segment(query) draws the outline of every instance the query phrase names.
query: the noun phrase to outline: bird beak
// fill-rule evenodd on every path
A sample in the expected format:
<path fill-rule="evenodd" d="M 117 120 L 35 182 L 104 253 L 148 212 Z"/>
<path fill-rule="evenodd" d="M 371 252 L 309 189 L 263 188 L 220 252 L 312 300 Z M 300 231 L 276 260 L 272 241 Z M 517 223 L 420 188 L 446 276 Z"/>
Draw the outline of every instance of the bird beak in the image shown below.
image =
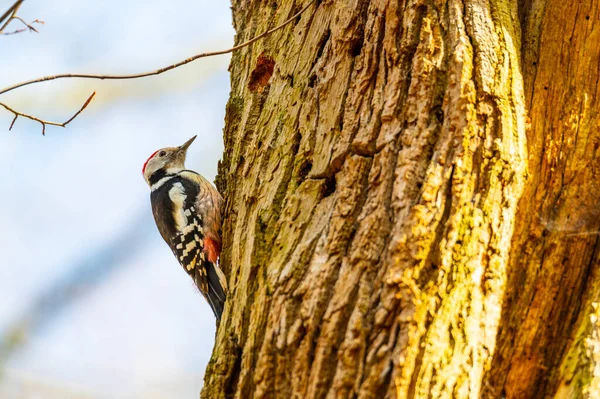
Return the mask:
<path fill-rule="evenodd" d="M 194 136 L 191 138 L 182 145 L 180 146 L 178 151 L 180 152 L 184 152 L 185 153 L 190 145 L 191 145 L 196 138 L 198 136 Z"/>

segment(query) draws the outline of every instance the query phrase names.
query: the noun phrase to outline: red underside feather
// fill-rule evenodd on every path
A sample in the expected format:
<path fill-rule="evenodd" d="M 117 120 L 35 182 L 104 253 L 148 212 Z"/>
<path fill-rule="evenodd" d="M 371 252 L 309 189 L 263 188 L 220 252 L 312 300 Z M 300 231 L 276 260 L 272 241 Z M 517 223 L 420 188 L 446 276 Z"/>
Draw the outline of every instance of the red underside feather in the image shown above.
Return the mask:
<path fill-rule="evenodd" d="M 206 237 L 204 241 L 204 251 L 207 256 L 208 260 L 212 263 L 216 263 L 221 249 L 219 244 L 215 241 L 210 238 Z"/>

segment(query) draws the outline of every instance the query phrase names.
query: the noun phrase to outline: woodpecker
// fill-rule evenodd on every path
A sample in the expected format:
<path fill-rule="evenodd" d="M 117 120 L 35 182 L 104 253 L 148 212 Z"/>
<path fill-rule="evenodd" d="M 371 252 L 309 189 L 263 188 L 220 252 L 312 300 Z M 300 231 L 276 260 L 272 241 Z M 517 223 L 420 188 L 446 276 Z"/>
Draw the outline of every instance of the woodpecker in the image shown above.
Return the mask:
<path fill-rule="evenodd" d="M 197 136 L 194 136 L 181 146 L 164 148 L 153 153 L 143 165 L 142 173 L 151 190 L 150 196 L 153 215 L 160 234 L 171 249 L 178 261 L 194 282 L 211 307 L 219 323 L 226 298 L 227 286 L 225 276 L 217 264 L 221 249 L 221 209 L 223 201 L 222 197 L 210 182 L 198 173 L 184 168 L 187 150 Z"/>

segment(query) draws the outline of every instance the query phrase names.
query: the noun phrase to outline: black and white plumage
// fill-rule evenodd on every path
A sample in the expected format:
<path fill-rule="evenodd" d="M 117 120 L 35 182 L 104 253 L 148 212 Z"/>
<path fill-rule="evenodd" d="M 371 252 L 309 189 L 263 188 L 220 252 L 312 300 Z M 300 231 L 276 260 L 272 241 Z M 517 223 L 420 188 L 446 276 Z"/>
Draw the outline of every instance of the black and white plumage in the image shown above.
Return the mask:
<path fill-rule="evenodd" d="M 185 169 L 184 164 L 187 149 L 195 137 L 179 147 L 165 148 L 155 152 L 144 164 L 143 174 L 151 189 L 151 202 L 153 215 L 160 234 L 169 246 L 179 262 L 190 276 L 211 307 L 218 321 L 220 320 L 224 307 L 227 289 L 226 280 L 218 265 L 218 258 L 221 247 L 221 216 L 222 198 L 215 188 L 203 177 L 195 172 Z"/>

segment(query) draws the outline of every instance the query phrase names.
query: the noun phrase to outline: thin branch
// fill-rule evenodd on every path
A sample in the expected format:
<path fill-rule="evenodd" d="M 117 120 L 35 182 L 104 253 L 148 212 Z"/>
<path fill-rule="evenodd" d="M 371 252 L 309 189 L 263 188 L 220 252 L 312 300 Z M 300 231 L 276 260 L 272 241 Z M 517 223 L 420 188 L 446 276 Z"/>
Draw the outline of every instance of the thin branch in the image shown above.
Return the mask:
<path fill-rule="evenodd" d="M 106 80 L 113 80 L 136 79 L 160 74 L 179 67 L 199 59 L 219 55 L 227 54 L 246 47 L 286 26 L 306 11 L 317 0 L 311 0 L 305 7 L 281 24 L 276 27 L 265 32 L 244 43 L 225 50 L 203 53 L 198 54 L 177 63 L 162 68 L 147 72 L 135 74 L 123 75 L 72 74 L 63 74 L 44 77 L 23 82 L 14 85 L 0 90 L 0 95 L 21 87 L 36 83 L 65 78 L 81 78 Z M 83 105 L 70 119 L 63 123 L 49 121 L 43 120 L 34 116 L 17 111 L 5 104 L 0 102 L 0 106 L 13 113 L 15 117 L 12 121 L 9 130 L 11 130 L 19 116 L 38 122 L 42 125 L 42 134 L 45 135 L 45 131 L 46 125 L 51 125 L 64 127 L 77 117 L 90 103 L 96 93 L 94 92 L 86 101 Z M 12 15 L 2 28 L 3 30 L 12 19 L 18 19 L 31 29 L 36 30 L 27 24 L 20 18 L 15 15 L 23 0 L 18 0 L 1 19 L 0 24 L 12 11 Z M 44 23 L 36 20 L 37 23 Z"/>
<path fill-rule="evenodd" d="M 0 29 L 0 35 L 11 35 L 23 32 L 27 30 L 39 33 L 35 27 L 33 27 L 33 24 L 44 24 L 44 22 L 37 19 L 29 23 L 28 23 L 22 18 L 17 15 L 17 13 L 24 0 L 19 0 L 5 12 L 0 19 L 1 24 L 6 18 L 6 21 Z M 13 20 L 17 20 L 21 22 L 26 28 L 13 30 L 15 31 L 5 33 L 4 31 L 7 27 Z"/>
<path fill-rule="evenodd" d="M 9 127 L 9 131 L 11 131 L 13 126 L 17 119 L 19 115 L 15 113 L 15 115 Z"/>
<path fill-rule="evenodd" d="M 278 26 L 261 34 L 250 40 L 241 44 L 225 50 L 197 54 L 182 61 L 169 65 L 165 67 L 150 71 L 136 74 L 114 75 L 88 74 L 62 74 L 43 77 L 19 83 L 0 90 L 0 95 L 21 87 L 36 83 L 65 78 L 77 78 L 107 80 L 115 80 L 136 79 L 161 74 L 184 65 L 192 62 L 198 59 L 231 53 L 248 46 L 265 37 L 281 29 L 297 18 L 309 8 L 317 0 L 311 0 L 304 8 L 284 22 Z"/>
<path fill-rule="evenodd" d="M 23 0 L 19 0 L 5 12 L 0 19 L 1 24 L 6 18 L 6 20 L 0 29 L 0 35 L 10 35 L 19 33 L 23 32 L 28 29 L 31 33 L 31 31 L 39 33 L 35 27 L 32 25 L 36 23 L 43 24 L 44 22 L 37 19 L 31 22 L 32 23 L 28 23 L 18 15 L 16 15 L 22 4 Z M 21 22 L 27 29 L 17 29 L 11 32 L 5 33 L 4 31 L 13 20 L 17 20 Z"/>
<path fill-rule="evenodd" d="M 0 106 L 4 107 L 4 108 L 15 115 L 10 125 L 9 130 L 10 131 L 14 125 L 18 117 L 22 117 L 38 122 L 42 125 L 42 134 L 45 135 L 45 131 L 46 125 L 50 125 L 62 127 L 64 128 L 78 116 L 89 104 L 95 96 L 96 92 L 93 92 L 90 96 L 75 114 L 71 118 L 64 122 L 57 122 L 44 120 L 28 114 L 21 112 L 17 111 L 5 104 L 0 102 Z"/>
<path fill-rule="evenodd" d="M 39 20 L 37 19 L 29 23 L 28 24 L 25 20 L 18 16 L 14 16 L 10 18 L 12 19 L 10 20 L 17 20 L 21 22 L 26 28 L 18 29 L 14 31 L 5 33 L 4 32 L 0 32 L 3 35 L 11 35 L 23 32 L 27 30 L 31 32 L 39 33 L 39 31 L 32 25 L 35 24 L 44 24 L 44 21 Z"/>
<path fill-rule="evenodd" d="M 0 32 L 4 32 L 3 31 L 8 25 L 16 14 L 21 5 L 24 0 L 17 0 L 0 18 L 0 25 L 5 19 L 9 18 L 8 19 L 0 28 Z"/>

